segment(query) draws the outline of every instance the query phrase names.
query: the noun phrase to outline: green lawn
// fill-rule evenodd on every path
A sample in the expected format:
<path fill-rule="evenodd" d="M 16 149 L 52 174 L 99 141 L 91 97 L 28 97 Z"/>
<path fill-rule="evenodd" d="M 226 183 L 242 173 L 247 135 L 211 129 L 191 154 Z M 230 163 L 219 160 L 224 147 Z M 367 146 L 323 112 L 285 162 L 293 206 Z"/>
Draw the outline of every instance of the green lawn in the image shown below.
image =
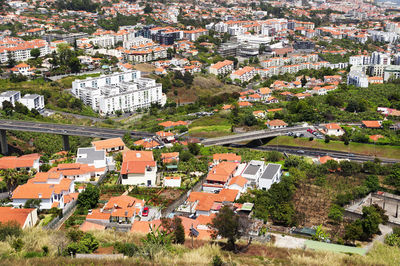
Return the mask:
<path fill-rule="evenodd" d="M 191 124 L 189 126 L 189 135 L 197 137 L 205 137 L 209 138 L 221 136 L 228 135 L 232 134 L 231 129 L 231 125 L 228 119 L 217 114 L 209 117 L 204 117 L 196 120 Z"/>
<path fill-rule="evenodd" d="M 53 218 L 52 214 L 46 214 L 44 219 L 41 220 L 39 224 L 41 226 L 45 226 L 53 220 Z"/>
<path fill-rule="evenodd" d="M 367 251 L 366 249 L 341 245 L 321 242 L 311 240 L 307 240 L 305 243 L 307 249 L 310 249 L 318 251 L 327 251 L 343 253 L 352 254 L 365 255 Z"/>
<path fill-rule="evenodd" d="M 389 158 L 400 159 L 400 146 L 381 145 L 377 145 L 351 142 L 349 145 L 344 145 L 344 143 L 340 141 L 330 141 L 329 143 L 325 143 L 324 140 L 317 140 L 309 141 L 309 139 L 303 138 L 295 138 L 288 136 L 280 136 L 268 142 L 267 145 L 281 145 L 301 147 L 321 149 L 347 152 L 373 156 Z"/>

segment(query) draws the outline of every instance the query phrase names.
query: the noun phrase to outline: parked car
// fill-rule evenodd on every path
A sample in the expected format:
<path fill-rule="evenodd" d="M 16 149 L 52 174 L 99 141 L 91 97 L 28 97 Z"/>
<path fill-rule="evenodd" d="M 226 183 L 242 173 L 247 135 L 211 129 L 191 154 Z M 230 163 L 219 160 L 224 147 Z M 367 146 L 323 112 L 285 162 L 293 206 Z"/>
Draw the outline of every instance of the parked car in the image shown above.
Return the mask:
<path fill-rule="evenodd" d="M 149 213 L 149 208 L 148 207 L 144 207 L 143 212 L 142 210 L 142 215 L 143 217 L 147 217 Z"/>

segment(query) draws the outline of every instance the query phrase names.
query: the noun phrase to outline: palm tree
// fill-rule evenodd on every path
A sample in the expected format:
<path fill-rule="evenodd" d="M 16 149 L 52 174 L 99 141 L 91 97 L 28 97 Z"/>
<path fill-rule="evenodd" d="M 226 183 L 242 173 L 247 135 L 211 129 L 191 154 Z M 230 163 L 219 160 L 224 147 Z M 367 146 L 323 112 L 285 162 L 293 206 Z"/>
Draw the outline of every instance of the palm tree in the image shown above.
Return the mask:
<path fill-rule="evenodd" d="M 9 191 L 9 193 L 13 191 L 18 185 L 20 176 L 18 172 L 14 169 L 2 169 L 0 175 L 2 177 L 7 186 L 7 188 Z"/>

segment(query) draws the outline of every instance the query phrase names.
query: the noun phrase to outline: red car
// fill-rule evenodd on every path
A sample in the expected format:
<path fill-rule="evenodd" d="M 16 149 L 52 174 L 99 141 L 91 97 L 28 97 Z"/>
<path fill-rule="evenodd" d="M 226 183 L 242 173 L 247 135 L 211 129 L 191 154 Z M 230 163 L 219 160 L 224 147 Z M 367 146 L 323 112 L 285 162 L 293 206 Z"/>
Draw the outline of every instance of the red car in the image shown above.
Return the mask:
<path fill-rule="evenodd" d="M 144 207 L 143 212 L 142 210 L 142 215 L 143 217 L 147 217 L 149 213 L 149 208 L 148 207 Z"/>

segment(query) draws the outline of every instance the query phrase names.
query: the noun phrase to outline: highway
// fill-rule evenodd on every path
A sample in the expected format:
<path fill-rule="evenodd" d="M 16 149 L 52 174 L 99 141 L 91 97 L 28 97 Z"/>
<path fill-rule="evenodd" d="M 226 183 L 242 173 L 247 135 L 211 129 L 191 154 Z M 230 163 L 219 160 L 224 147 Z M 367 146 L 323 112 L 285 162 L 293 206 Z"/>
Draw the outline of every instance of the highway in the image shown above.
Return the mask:
<path fill-rule="evenodd" d="M 131 136 L 134 137 L 145 138 L 154 136 L 154 134 L 146 132 L 132 131 L 116 129 L 93 127 L 84 126 L 80 126 L 65 124 L 57 124 L 38 122 L 25 121 L 9 120 L 0 120 L 0 129 L 7 130 L 25 131 L 32 132 L 46 133 L 64 135 L 73 136 L 96 137 L 107 139 L 109 138 L 122 137 L 125 133 L 130 132 Z"/>
<path fill-rule="evenodd" d="M 347 153 L 349 152 L 344 152 L 328 150 L 312 149 L 314 148 L 297 147 L 280 145 L 278 146 L 267 146 L 253 147 L 249 147 L 245 145 L 237 144 L 231 144 L 230 147 L 239 148 L 249 148 L 257 150 L 266 151 L 277 151 L 288 154 L 292 154 L 300 156 L 309 156 L 314 157 L 330 155 L 332 158 L 343 159 L 348 159 L 351 161 L 361 162 L 372 161 L 376 158 L 375 156 Z M 399 163 L 400 160 L 380 157 L 376 157 L 383 163 Z"/>
<path fill-rule="evenodd" d="M 294 127 L 290 127 L 278 129 L 267 130 L 253 131 L 245 133 L 226 136 L 215 138 L 207 139 L 202 141 L 202 144 L 206 146 L 217 145 L 232 144 L 230 143 L 249 141 L 257 139 L 261 139 L 270 137 L 274 137 L 282 135 L 285 135 L 289 132 L 294 132 L 294 133 L 302 131 L 306 131 L 306 130 L 311 127 L 296 126 Z"/>

